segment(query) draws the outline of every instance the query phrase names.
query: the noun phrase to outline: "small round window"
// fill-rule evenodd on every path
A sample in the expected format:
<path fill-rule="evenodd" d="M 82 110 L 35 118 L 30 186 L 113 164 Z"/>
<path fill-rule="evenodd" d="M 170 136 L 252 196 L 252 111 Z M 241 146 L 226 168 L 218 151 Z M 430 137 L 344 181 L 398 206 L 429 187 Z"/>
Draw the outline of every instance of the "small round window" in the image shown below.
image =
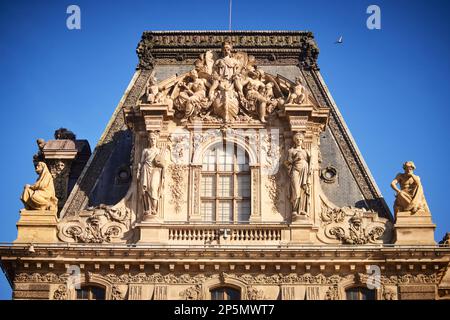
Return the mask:
<path fill-rule="evenodd" d="M 330 166 L 327 167 L 321 171 L 321 177 L 324 182 L 328 183 L 332 183 L 336 181 L 337 177 L 337 171 L 334 167 Z"/>

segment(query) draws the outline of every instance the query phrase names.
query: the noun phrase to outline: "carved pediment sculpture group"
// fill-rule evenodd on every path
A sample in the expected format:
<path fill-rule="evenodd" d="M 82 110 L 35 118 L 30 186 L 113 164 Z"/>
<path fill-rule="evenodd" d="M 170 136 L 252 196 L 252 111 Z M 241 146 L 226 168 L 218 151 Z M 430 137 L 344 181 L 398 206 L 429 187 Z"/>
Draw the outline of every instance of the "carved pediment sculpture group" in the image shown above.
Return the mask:
<path fill-rule="evenodd" d="M 195 68 L 186 75 L 180 76 L 173 80 L 164 81 L 158 85 L 155 78 L 151 77 L 142 99 L 142 103 L 168 105 L 169 109 L 173 108 L 177 117 L 187 120 L 192 120 L 196 119 L 228 122 L 241 119 L 246 121 L 255 118 L 264 123 L 268 115 L 274 114 L 286 104 L 300 105 L 313 102 L 301 78 L 297 78 L 294 84 L 280 76 L 274 77 L 255 67 L 255 58 L 243 52 L 232 53 L 232 44 L 226 41 L 222 47 L 222 51 L 220 56 L 215 52 L 208 50 L 195 62 Z"/>

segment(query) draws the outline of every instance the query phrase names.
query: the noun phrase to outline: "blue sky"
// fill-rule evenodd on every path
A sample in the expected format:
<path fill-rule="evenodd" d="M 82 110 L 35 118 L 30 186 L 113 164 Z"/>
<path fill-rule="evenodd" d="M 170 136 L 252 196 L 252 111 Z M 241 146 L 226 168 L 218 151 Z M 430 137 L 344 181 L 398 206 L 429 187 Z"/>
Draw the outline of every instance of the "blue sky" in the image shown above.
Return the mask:
<path fill-rule="evenodd" d="M 417 167 L 416 173 L 421 176 L 429 206 L 436 224 L 436 240 L 440 241 L 446 231 L 450 231 L 450 216 L 445 207 L 449 196 L 444 165 L 450 154 L 448 147 L 450 87 L 448 77 L 450 73 L 450 36 L 450 1 L 287 1 L 255 1 L 233 0 L 233 30 L 313 30 L 320 49 L 319 63 L 322 74 L 388 204 L 392 207 L 393 195 L 389 185 L 405 160 L 414 160 Z M 79 138 L 86 138 L 94 147 L 133 74 L 137 61 L 135 49 L 143 30 L 228 30 L 228 0 L 200 1 L 58 1 L 0 1 L 0 115 L 2 122 L 0 133 L 4 142 L 0 162 L 3 169 L 1 189 L 0 242 L 12 242 L 16 237 L 16 224 L 21 206 L 19 198 L 24 184 L 34 182 L 36 178 L 31 159 L 36 150 L 35 138 L 51 139 L 55 129 L 64 126 L 75 132 Z M 67 30 L 66 25 L 66 7 L 76 3 L 81 9 L 81 30 Z M 376 3 L 381 9 L 381 30 L 369 30 L 366 26 L 366 7 Z M 12 293 L 4 277 L 0 274 L 0 299 L 10 299 Z M 341 45 L 333 44 L 342 34 L 345 42 Z"/>

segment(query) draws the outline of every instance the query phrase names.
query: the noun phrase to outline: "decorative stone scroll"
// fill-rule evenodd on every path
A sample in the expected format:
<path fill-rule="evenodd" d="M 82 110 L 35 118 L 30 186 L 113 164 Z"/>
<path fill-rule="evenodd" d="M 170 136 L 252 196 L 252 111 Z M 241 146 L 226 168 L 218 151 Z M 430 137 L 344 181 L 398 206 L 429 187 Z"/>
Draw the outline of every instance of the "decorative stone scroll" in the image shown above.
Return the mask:
<path fill-rule="evenodd" d="M 116 242 L 123 238 L 126 232 L 130 227 L 130 213 L 129 209 L 125 207 L 119 208 L 103 205 L 80 211 L 80 216 L 62 220 L 58 225 L 58 236 L 62 241 L 71 242 L 94 243 L 101 243 Z"/>
<path fill-rule="evenodd" d="M 393 227 L 391 222 L 383 218 L 379 218 L 376 212 L 366 210 L 352 207 L 332 208 L 328 207 L 322 199 L 321 222 L 321 231 L 318 235 L 319 240 L 328 243 L 334 243 L 339 242 L 345 244 L 372 244 L 388 242 Z"/>

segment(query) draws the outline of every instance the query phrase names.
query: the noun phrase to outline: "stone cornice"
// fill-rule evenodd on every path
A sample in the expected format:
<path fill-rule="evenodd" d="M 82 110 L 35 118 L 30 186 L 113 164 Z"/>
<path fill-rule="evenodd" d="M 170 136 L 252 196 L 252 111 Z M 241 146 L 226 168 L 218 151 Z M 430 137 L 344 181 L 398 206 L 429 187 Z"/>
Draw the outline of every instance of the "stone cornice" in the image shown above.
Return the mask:
<path fill-rule="evenodd" d="M 34 244 L 34 252 L 30 253 L 28 245 L 0 245 L 0 256 L 2 268 L 11 284 L 14 276 L 23 272 L 42 274 L 66 270 L 70 265 L 78 265 L 82 271 L 105 272 L 157 272 L 174 273 L 179 274 L 189 272 L 228 272 L 232 270 L 243 273 L 270 273 L 274 274 L 294 272 L 299 274 L 314 273 L 333 274 L 337 272 L 365 272 L 368 267 L 377 264 L 385 274 L 401 275 L 407 273 L 417 274 L 426 273 L 437 273 L 439 280 L 450 262 L 450 248 L 435 246 L 412 247 L 406 246 L 325 246 L 300 246 L 285 248 L 266 248 L 262 246 L 243 247 L 195 246 L 173 246 L 169 247 L 153 245 L 68 245 L 60 246 Z"/>
<path fill-rule="evenodd" d="M 4 260 L 14 260 L 15 258 L 37 260 L 43 259 L 48 260 L 61 260 L 68 258 L 89 259 L 93 258 L 119 261 L 121 260 L 174 258 L 179 259 L 196 258 L 201 257 L 219 259 L 224 258 L 228 259 L 251 260 L 257 259 L 262 260 L 290 260 L 294 259 L 300 261 L 312 260 L 316 261 L 329 259 L 346 261 L 366 259 L 368 260 L 389 259 L 401 261 L 415 261 L 435 260 L 450 261 L 450 247 L 434 246 L 413 247 L 407 246 L 373 246 L 367 245 L 343 246 L 305 246 L 213 246 L 194 246 L 174 245 L 168 246 L 148 245 L 105 245 L 86 245 L 80 244 L 60 245 L 40 245 L 34 244 L 35 253 L 28 253 L 28 245 L 0 246 L 0 257 Z"/>
<path fill-rule="evenodd" d="M 145 31 L 137 48 L 139 62 L 138 69 L 151 69 L 155 63 L 165 64 L 182 63 L 191 63 L 193 59 L 197 59 L 199 55 L 207 50 L 214 50 L 219 51 L 224 41 L 231 41 L 236 51 L 243 51 L 255 56 L 259 63 L 292 64 L 298 64 L 307 69 L 317 69 L 317 61 L 319 50 L 311 32 L 305 31 Z"/>

